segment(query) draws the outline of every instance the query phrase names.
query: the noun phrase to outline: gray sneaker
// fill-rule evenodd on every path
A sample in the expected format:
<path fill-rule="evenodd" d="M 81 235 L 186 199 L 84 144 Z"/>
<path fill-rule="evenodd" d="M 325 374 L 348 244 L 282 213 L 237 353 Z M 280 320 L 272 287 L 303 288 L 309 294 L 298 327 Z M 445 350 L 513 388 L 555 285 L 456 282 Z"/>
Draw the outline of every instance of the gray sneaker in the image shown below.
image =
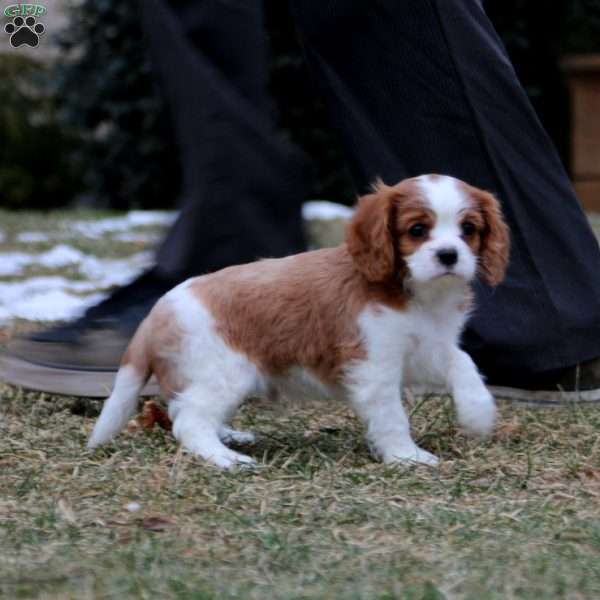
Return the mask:
<path fill-rule="evenodd" d="M 7 344 L 4 352 L 0 354 L 0 381 L 31 389 L 60 394 L 90 397 L 105 397 L 110 394 L 121 357 L 136 329 L 158 298 L 172 286 L 157 280 L 151 270 L 127 286 L 119 289 L 105 301 L 87 311 L 83 317 L 71 323 L 14 339 Z M 159 391 L 156 381 L 151 380 L 143 390 L 142 395 L 157 395 Z"/>

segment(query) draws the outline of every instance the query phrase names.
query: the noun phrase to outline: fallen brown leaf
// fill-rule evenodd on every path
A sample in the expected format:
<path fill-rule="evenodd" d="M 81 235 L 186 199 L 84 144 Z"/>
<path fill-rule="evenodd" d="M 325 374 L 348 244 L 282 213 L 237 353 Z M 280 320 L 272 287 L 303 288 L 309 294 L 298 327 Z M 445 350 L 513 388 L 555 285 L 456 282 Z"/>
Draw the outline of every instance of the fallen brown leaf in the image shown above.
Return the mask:
<path fill-rule="evenodd" d="M 166 411 L 160 406 L 152 400 L 147 400 L 143 406 L 142 411 L 137 420 L 141 427 L 145 429 L 152 429 L 156 424 L 164 430 L 171 431 L 172 423 Z"/>
<path fill-rule="evenodd" d="M 167 431 L 171 431 L 172 427 L 172 423 L 167 413 L 162 407 L 152 400 L 144 401 L 144 404 L 140 413 L 136 418 L 129 421 L 127 425 L 127 429 L 129 433 L 135 433 L 138 429 L 151 430 L 157 425 Z"/>
<path fill-rule="evenodd" d="M 141 526 L 145 529 L 151 531 L 157 532 L 161 532 L 172 526 L 173 526 L 173 522 L 165 517 L 159 516 L 152 516 L 144 518 L 141 522 Z"/>

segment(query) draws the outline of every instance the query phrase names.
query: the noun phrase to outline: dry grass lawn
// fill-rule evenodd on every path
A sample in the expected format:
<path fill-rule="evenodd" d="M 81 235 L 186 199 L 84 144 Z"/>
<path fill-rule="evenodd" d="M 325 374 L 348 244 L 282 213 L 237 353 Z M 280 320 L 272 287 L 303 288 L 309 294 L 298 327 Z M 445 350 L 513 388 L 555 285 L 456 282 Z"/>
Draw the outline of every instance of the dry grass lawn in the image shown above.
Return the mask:
<path fill-rule="evenodd" d="M 178 449 L 170 434 L 159 429 L 124 433 L 102 451 L 84 450 L 99 402 L 27 392 L 3 386 L 0 428 L 0 591 L 8 598 L 352 598 L 401 598 L 425 600 L 441 598 L 600 598 L 600 409 L 574 407 L 540 410 L 505 405 L 495 438 L 480 445 L 457 433 L 449 399 L 432 398 L 418 406 L 413 418 L 415 433 L 423 445 L 443 458 L 440 468 L 385 466 L 371 461 L 357 421 L 344 406 L 316 404 L 273 407 L 251 402 L 240 412 L 236 425 L 260 432 L 260 440 L 250 452 L 261 461 L 257 469 L 223 473 Z"/>
<path fill-rule="evenodd" d="M 236 419 L 236 426 L 258 432 L 259 442 L 245 450 L 260 460 L 257 469 L 221 472 L 180 450 L 170 434 L 159 429 L 127 431 L 105 448 L 91 452 L 84 445 L 100 407 L 99 401 L 56 396 L 0 385 L 0 596 L 5 598 L 82 599 L 162 598 L 171 599 L 411 599 L 600 598 L 600 408 L 569 405 L 555 409 L 533 409 L 504 404 L 500 408 L 501 415 L 495 437 L 481 444 L 457 433 L 450 399 L 433 397 L 412 405 L 414 434 L 423 446 L 442 457 L 441 467 L 390 467 L 371 461 L 359 423 L 344 405 L 320 404 L 270 406 L 257 401 L 247 403 Z"/>

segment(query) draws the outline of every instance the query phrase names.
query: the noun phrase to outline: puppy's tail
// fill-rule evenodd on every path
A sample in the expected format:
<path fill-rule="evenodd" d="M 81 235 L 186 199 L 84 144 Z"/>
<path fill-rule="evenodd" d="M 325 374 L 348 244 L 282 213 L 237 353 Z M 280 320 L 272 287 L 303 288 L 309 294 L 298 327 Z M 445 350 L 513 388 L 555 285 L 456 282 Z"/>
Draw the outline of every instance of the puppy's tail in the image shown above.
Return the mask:
<path fill-rule="evenodd" d="M 88 442 L 88 448 L 95 448 L 109 441 L 125 427 L 128 421 L 135 412 L 137 407 L 139 394 L 150 376 L 151 370 L 146 351 L 146 337 L 144 332 L 146 321 L 144 321 L 138 329 L 124 354 L 119 370 L 116 376 L 113 390 L 110 396 L 105 402 L 100 415 Z"/>

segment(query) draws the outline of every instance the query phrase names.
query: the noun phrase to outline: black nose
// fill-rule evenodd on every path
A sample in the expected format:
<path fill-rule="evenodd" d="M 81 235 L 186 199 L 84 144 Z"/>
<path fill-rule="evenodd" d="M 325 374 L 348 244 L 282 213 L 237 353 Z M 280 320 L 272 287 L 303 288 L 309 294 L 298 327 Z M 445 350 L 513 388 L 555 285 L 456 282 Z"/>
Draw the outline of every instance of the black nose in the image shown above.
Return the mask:
<path fill-rule="evenodd" d="M 441 264 L 447 267 L 453 266 L 457 262 L 458 258 L 458 254 L 456 250 L 452 248 L 445 248 L 437 251 L 436 255 L 438 259 Z"/>

